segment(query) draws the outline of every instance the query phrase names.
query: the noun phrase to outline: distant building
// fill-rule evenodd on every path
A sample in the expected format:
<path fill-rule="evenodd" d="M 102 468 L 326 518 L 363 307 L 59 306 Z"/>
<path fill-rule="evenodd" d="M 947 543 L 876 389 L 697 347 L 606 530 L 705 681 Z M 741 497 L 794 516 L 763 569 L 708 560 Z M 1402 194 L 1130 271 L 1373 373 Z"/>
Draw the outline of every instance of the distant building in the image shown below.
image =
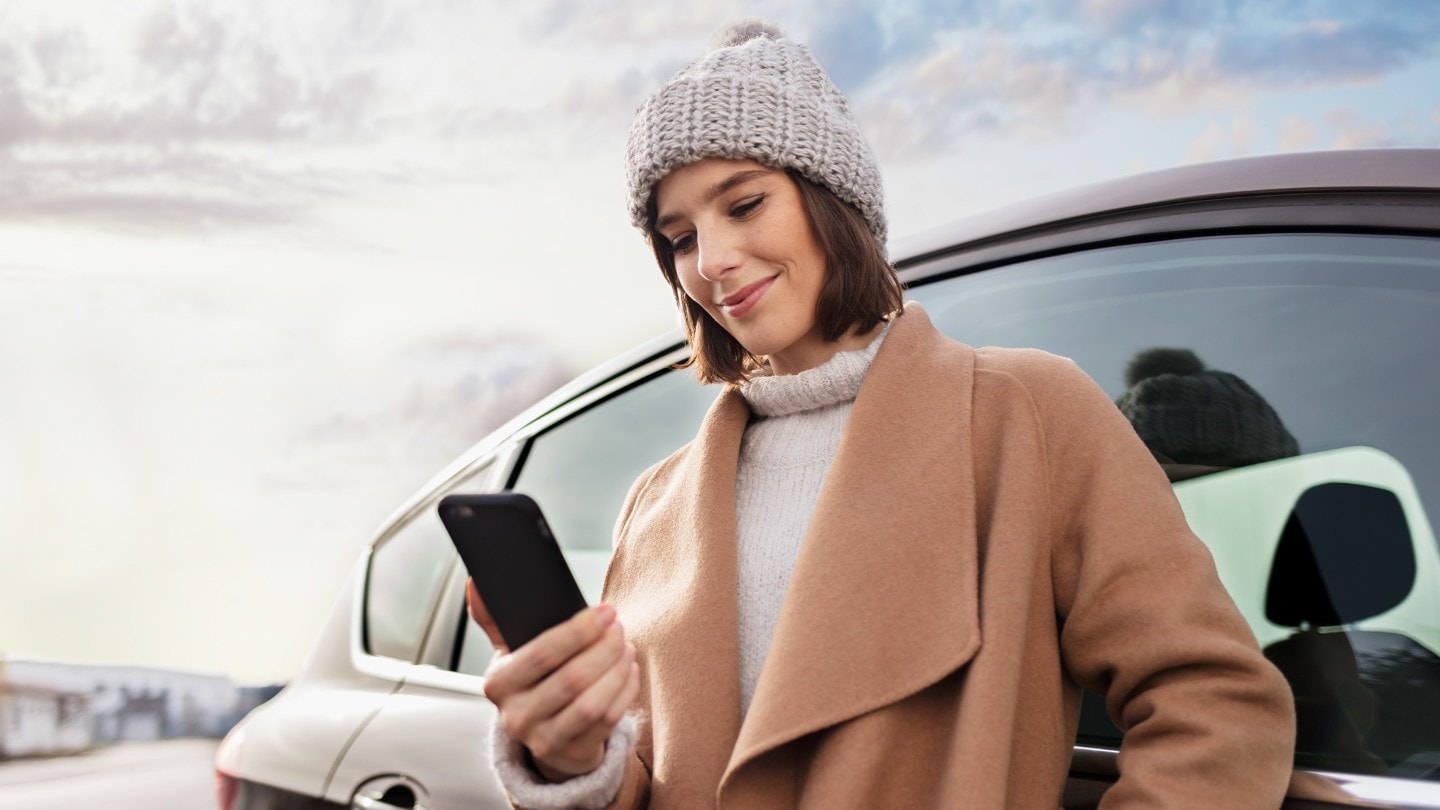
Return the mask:
<path fill-rule="evenodd" d="M 71 752 L 119 741 L 193 737 L 221 737 L 248 711 L 273 694 L 278 687 L 237 687 L 228 677 L 137 666 L 62 663 L 0 654 L 0 758 Z"/>
<path fill-rule="evenodd" d="M 15 683 L 0 676 L 0 760 L 27 756 L 75 753 L 89 749 L 93 743 L 93 725 L 87 694 L 71 692 L 34 684 Z"/>

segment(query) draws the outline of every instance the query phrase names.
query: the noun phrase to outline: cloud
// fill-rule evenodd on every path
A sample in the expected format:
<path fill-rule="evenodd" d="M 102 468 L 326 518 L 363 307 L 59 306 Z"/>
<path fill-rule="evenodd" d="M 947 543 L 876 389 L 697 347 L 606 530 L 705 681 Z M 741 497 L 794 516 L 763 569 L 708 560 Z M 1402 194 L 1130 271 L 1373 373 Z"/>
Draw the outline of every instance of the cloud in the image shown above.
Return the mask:
<path fill-rule="evenodd" d="M 384 86 L 375 64 L 366 57 L 319 64 L 318 55 L 291 47 L 294 36 L 259 8 L 185 3 L 154 4 L 132 19 L 50 22 L 17 27 L 0 47 L 0 151 L 14 187 L 0 208 L 0 218 L 94 220 L 148 224 L 207 220 L 245 224 L 276 222 L 293 216 L 305 203 L 334 193 L 369 174 L 335 159 L 349 147 L 372 143 L 380 131 Z M 337 25 L 354 34 L 356 25 Z"/>
<path fill-rule="evenodd" d="M 280 0 L 178 0 L 94 5 L 86 15 L 35 0 L 12 0 L 0 49 L 0 164 L 14 190 L 0 206 L 0 218 L 72 219 L 143 227 L 295 224 L 329 201 L 437 181 L 463 182 L 523 171 L 528 163 L 614 161 L 636 105 L 685 62 L 698 56 L 720 26 L 753 12 L 746 1 L 659 5 L 641 0 L 548 0 L 510 5 L 432 0 L 392 0 L 298 5 Z M 1331 0 L 1276 7 L 1230 0 L 1119 0 L 986 2 L 789 0 L 766 10 L 792 37 L 807 42 L 854 104 L 883 161 L 902 162 L 965 149 L 977 138 L 1068 139 L 1086 130 L 1095 116 L 1117 106 L 1161 117 L 1184 118 L 1199 109 L 1232 110 L 1267 92 L 1376 81 L 1433 56 L 1440 41 L 1440 11 L 1427 1 L 1360 5 Z"/>
<path fill-rule="evenodd" d="M 1247 117 L 1241 116 L 1235 118 L 1227 128 L 1215 123 L 1209 124 L 1205 129 L 1190 145 L 1186 154 L 1186 162 L 1201 162 L 1229 156 L 1239 156 L 1249 152 L 1252 135 L 1252 127 Z"/>
<path fill-rule="evenodd" d="M 1413 21 L 1378 19 L 1341 20 L 1337 19 L 1294 21 L 1287 26 L 1268 29 L 1234 31 L 1218 43 L 1215 53 L 1215 63 L 1224 75 L 1284 86 L 1309 86 L 1332 81 L 1366 83 L 1375 81 L 1387 73 L 1401 69 L 1417 57 L 1431 56 L 1435 51 L 1435 38 L 1440 29 L 1433 22 L 1435 15 L 1434 11 Z"/>
<path fill-rule="evenodd" d="M 859 116 L 883 161 L 950 149 L 970 136 L 1006 133 L 1039 139 L 1062 137 L 1070 130 L 1076 100 L 1082 91 L 1064 58 L 1033 53 L 1003 37 L 994 35 L 944 47 L 904 72 L 887 77 L 887 82 L 873 87 L 858 101 Z"/>
<path fill-rule="evenodd" d="M 984 5 L 984 13 L 951 27 L 938 18 L 928 36 L 929 48 L 888 63 L 857 93 L 862 115 L 880 151 L 890 160 L 908 160 L 965 147 L 974 137 L 1002 136 L 1041 140 L 1071 137 L 1085 128 L 1094 111 L 1120 106 L 1163 118 L 1189 117 L 1201 109 L 1238 110 L 1264 94 L 1300 92 L 1311 88 L 1370 84 L 1440 53 L 1440 8 L 1412 2 L 1399 7 L 1321 0 L 1300 6 L 1274 6 L 1239 2 L 1092 0 L 1080 4 L 1036 2 Z"/>
<path fill-rule="evenodd" d="M 282 489 L 338 489 L 367 485 L 383 469 L 385 479 L 418 485 L 491 431 L 573 377 L 551 350 L 531 341 L 457 336 L 431 339 L 405 349 L 359 378 L 327 380 L 323 391 L 314 391 L 310 401 L 317 415 L 297 428 L 286 442 L 284 454 L 273 459 L 264 473 L 269 486 Z"/>
<path fill-rule="evenodd" d="M 1389 126 L 1383 122 L 1368 120 L 1351 108 L 1338 108 L 1327 112 L 1324 118 L 1327 125 L 1337 133 L 1332 142 L 1332 148 L 1360 148 L 1389 146 L 1394 145 Z"/>
<path fill-rule="evenodd" d="M 541 132 L 583 144 L 581 133 L 555 124 L 565 109 L 553 103 L 563 85 L 543 69 L 565 60 L 525 51 L 513 41 L 513 27 L 498 9 L 439 0 L 388 0 L 298 7 L 279 0 L 257 2 L 178 0 L 102 7 L 92 15 L 46 13 L 38 3 L 12 12 L 0 53 L 0 162 L 10 183 L 0 218 L 79 220 L 110 226 L 183 227 L 196 220 L 243 225 L 303 222 L 307 212 L 334 199 L 477 175 L 502 162 L 496 140 L 542 141 L 555 154 L 556 141 L 526 137 Z"/>
<path fill-rule="evenodd" d="M 520 35 L 531 40 L 587 45 L 599 42 L 623 47 L 633 52 L 638 47 L 651 49 L 666 42 L 679 43 L 691 48 L 696 39 L 703 45 L 721 26 L 743 15 L 733 10 L 734 4 L 709 3 L 659 4 L 646 0 L 608 0 L 604 2 L 589 0 L 534 0 L 526 4 L 517 26 Z M 688 59 L 696 56 L 687 49 Z"/>
<path fill-rule="evenodd" d="M 262 14 L 247 14 L 217 6 L 191 3 L 160 4 L 128 30 L 112 31 L 90 25 L 32 30 L 0 47 L 0 63 L 8 66 L 14 116 L 9 142 L 150 143 L 293 141 L 353 139 L 374 125 L 372 117 L 381 88 L 375 65 L 358 58 L 321 66 L 287 48 L 285 32 Z M 114 37 L 126 46 L 118 49 L 105 40 Z"/>
<path fill-rule="evenodd" d="M 1282 151 L 1297 151 L 1309 148 L 1317 141 L 1317 129 L 1313 122 L 1299 116 L 1293 115 L 1288 117 L 1281 123 L 1279 131 L 1279 146 Z"/>
<path fill-rule="evenodd" d="M 885 66 L 888 60 L 885 35 L 878 9 L 856 0 L 832 5 L 826 13 L 818 16 L 819 22 L 808 36 L 808 44 L 842 92 L 849 92 L 861 87 Z"/>

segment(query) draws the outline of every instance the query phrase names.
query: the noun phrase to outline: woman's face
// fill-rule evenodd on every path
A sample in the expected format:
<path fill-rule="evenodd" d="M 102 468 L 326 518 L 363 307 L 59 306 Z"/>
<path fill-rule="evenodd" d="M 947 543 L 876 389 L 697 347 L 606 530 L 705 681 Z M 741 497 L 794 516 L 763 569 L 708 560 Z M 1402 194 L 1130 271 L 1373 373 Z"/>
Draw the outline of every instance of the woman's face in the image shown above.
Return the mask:
<path fill-rule="evenodd" d="M 796 185 L 787 174 L 752 161 L 714 158 L 677 168 L 661 180 L 656 188 L 657 230 L 672 246 L 677 275 L 684 291 L 751 354 L 768 358 L 773 373 L 788 374 L 811 368 L 828 359 L 835 349 L 825 343 L 816 322 L 817 304 L 826 269 L 823 251 L 816 240 Z"/>

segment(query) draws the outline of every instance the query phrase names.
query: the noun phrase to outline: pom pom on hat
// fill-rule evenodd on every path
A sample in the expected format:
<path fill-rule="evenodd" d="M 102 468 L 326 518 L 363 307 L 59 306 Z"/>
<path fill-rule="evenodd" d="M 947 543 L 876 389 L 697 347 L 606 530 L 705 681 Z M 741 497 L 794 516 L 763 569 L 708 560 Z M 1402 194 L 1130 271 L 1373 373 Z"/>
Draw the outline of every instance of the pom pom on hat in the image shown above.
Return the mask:
<path fill-rule="evenodd" d="M 1185 375 L 1195 374 L 1205 369 L 1204 364 L 1193 351 L 1188 349 L 1156 347 L 1140 351 L 1127 365 L 1125 376 L 1126 386 L 1133 386 L 1144 379 L 1166 373 Z"/>
<path fill-rule="evenodd" d="M 1126 381 L 1130 388 L 1115 402 L 1148 447 L 1154 452 L 1176 463 L 1228 467 L 1242 466 L 1297 455 L 1299 451 L 1298 443 L 1285 427 L 1278 413 L 1256 390 L 1235 374 L 1207 368 L 1194 352 L 1187 349 L 1153 348 L 1140 351 L 1126 367 Z"/>
<path fill-rule="evenodd" d="M 754 39 L 761 38 L 777 41 L 784 39 L 783 33 L 779 27 L 771 23 L 755 18 L 751 18 L 735 22 L 717 34 L 712 41 L 707 52 L 712 52 L 725 48 L 741 45 Z"/>

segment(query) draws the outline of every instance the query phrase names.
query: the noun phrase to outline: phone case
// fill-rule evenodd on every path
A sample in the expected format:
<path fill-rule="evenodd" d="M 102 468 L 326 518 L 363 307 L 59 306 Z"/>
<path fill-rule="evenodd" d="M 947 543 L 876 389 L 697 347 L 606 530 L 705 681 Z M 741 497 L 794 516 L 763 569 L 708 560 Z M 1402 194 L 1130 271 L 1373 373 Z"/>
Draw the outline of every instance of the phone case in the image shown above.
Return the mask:
<path fill-rule="evenodd" d="M 508 492 L 482 495 L 453 494 L 441 499 L 437 511 L 507 646 L 513 651 L 548 629 L 568 619 L 588 606 L 537 503 L 521 493 Z"/>

